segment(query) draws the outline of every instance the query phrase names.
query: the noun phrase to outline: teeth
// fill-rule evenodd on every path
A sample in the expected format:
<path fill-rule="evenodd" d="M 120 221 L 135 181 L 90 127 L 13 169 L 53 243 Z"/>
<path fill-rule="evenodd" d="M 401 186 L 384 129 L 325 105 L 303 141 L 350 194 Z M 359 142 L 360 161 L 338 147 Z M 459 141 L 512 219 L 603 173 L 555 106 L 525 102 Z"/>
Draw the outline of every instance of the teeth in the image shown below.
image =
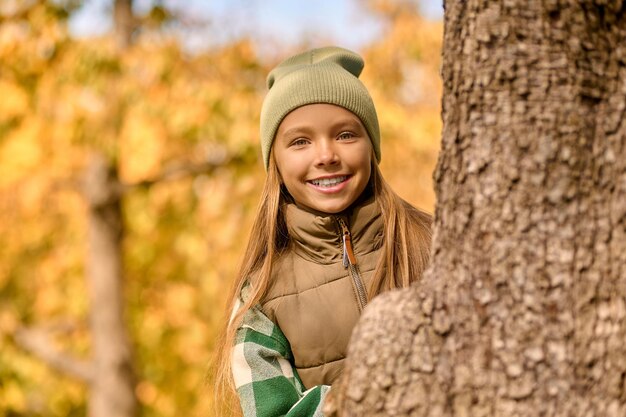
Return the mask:
<path fill-rule="evenodd" d="M 342 176 L 338 177 L 315 180 L 310 181 L 316 186 L 329 187 L 336 185 L 346 180 L 348 176 Z"/>

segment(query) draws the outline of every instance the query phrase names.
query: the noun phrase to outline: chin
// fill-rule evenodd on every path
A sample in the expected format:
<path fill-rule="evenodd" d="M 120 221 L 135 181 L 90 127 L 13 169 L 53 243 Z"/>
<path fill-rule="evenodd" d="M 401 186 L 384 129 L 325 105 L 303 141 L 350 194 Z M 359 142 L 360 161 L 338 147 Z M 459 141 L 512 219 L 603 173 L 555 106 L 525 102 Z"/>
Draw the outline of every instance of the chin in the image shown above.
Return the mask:
<path fill-rule="evenodd" d="M 323 210 L 319 210 L 325 213 L 332 214 L 337 214 L 343 211 L 343 209 L 325 209 Z"/>
<path fill-rule="evenodd" d="M 343 211 L 349 207 L 349 205 L 342 205 L 336 206 L 338 205 L 334 205 L 330 206 L 322 206 L 317 209 L 319 211 L 331 214 L 337 214 Z"/>

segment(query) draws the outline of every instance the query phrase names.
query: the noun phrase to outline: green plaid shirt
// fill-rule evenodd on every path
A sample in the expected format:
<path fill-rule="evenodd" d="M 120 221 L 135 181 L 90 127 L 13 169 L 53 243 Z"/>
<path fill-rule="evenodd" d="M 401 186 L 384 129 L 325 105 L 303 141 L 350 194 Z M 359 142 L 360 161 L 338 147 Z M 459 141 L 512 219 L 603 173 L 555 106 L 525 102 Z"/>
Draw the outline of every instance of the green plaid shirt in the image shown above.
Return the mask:
<path fill-rule="evenodd" d="M 330 387 L 326 385 L 316 386 L 308 390 L 305 389 L 293 366 L 293 357 L 288 340 L 276 324 L 263 314 L 259 307 L 256 306 L 246 312 L 236 334 L 235 345 L 233 349 L 232 366 L 233 375 L 243 412 L 245 417 L 276 417 L 280 416 L 295 417 L 324 417 L 321 410 L 324 398 Z M 238 310 L 241 304 L 241 299 L 234 311 Z M 246 287 L 241 294 L 245 297 Z"/>

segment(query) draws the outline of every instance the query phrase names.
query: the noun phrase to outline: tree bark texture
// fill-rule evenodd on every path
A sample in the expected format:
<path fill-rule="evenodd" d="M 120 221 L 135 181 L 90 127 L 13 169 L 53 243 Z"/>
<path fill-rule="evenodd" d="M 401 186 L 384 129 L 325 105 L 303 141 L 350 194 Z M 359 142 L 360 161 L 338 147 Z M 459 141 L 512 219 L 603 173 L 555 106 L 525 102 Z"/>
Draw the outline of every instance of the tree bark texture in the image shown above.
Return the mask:
<path fill-rule="evenodd" d="M 89 247 L 87 263 L 87 271 L 90 295 L 91 321 L 91 330 L 93 345 L 92 364 L 93 376 L 90 382 L 89 417 L 132 417 L 136 415 L 137 403 L 134 392 L 135 382 L 132 364 L 132 351 L 124 320 L 123 269 L 121 245 L 123 233 L 120 188 L 115 171 L 104 157 L 98 156 L 93 158 L 87 174 L 85 192 L 89 208 Z"/>
<path fill-rule="evenodd" d="M 407 290 L 381 295 L 367 308 L 353 336 L 344 373 L 325 404 L 328 416 L 608 416 L 626 416 L 626 121 L 626 1 L 515 0 L 446 0 L 442 77 L 444 82 L 442 147 L 434 177 L 437 197 L 432 264 L 421 282 Z"/>

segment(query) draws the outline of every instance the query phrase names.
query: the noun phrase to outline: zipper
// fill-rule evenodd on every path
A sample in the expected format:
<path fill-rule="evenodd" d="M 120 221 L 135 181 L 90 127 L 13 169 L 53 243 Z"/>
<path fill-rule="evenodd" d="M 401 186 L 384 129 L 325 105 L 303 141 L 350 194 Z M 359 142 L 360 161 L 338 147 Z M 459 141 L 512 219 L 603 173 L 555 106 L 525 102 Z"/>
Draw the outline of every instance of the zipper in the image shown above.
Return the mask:
<path fill-rule="evenodd" d="M 353 283 L 353 287 L 358 303 L 359 311 L 362 311 L 367 303 L 367 298 L 364 284 L 357 267 L 357 261 L 353 251 L 350 231 L 345 221 L 340 218 L 336 218 L 341 228 L 342 236 L 342 244 L 343 264 L 344 268 L 348 268 Z"/>

